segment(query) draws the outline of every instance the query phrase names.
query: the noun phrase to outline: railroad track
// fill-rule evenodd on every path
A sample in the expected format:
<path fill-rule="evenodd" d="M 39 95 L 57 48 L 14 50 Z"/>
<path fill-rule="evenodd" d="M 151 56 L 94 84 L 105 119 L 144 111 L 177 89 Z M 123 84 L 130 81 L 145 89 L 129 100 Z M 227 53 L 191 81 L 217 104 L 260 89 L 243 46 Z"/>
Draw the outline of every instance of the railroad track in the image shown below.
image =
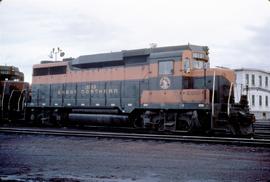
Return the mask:
<path fill-rule="evenodd" d="M 270 139 L 270 122 L 268 121 L 259 121 L 254 123 L 255 134 L 256 138 L 259 138 Z"/>
<path fill-rule="evenodd" d="M 266 132 L 261 132 L 255 131 L 255 133 L 254 138 L 257 139 L 266 139 L 270 140 L 270 133 Z"/>
<path fill-rule="evenodd" d="M 198 143 L 221 144 L 232 145 L 255 146 L 259 146 L 270 147 L 270 139 L 264 139 L 242 138 L 217 137 L 195 136 L 188 136 L 170 135 L 148 134 L 123 133 L 107 132 L 103 132 L 83 131 L 79 130 L 61 129 L 51 129 L 29 128 L 22 128 L 4 127 L 0 127 L 0 133 L 6 133 L 27 134 L 46 135 L 63 136 L 84 137 L 107 138 L 123 139 L 146 140 L 164 141 L 169 142 L 189 142 Z"/>

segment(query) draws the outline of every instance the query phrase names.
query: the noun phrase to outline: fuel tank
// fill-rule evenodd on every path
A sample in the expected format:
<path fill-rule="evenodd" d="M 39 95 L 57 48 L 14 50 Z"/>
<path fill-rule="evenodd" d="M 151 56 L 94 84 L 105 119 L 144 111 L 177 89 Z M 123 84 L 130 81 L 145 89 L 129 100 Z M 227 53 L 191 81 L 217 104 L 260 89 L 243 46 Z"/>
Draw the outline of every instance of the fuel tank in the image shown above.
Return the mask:
<path fill-rule="evenodd" d="M 89 125 L 100 125 L 105 126 L 103 125 L 110 126 L 129 126 L 130 124 L 129 120 L 127 115 L 122 115 L 104 114 L 95 114 L 77 113 L 70 113 L 68 117 L 70 122 L 75 123 L 77 123 Z"/>

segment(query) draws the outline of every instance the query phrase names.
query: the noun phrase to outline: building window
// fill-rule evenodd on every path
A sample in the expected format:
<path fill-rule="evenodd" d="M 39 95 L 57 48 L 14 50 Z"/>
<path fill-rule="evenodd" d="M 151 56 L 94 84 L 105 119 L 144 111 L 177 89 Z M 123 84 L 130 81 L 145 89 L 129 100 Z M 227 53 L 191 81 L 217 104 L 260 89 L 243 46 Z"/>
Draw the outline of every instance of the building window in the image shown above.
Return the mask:
<path fill-rule="evenodd" d="M 268 77 L 266 75 L 265 80 L 265 86 L 268 87 Z"/>
<path fill-rule="evenodd" d="M 255 95 L 252 95 L 252 106 L 255 106 Z"/>
<path fill-rule="evenodd" d="M 262 76 L 260 74 L 259 79 L 259 86 L 262 86 Z"/>
<path fill-rule="evenodd" d="M 173 74 L 173 61 L 160 61 L 159 64 L 159 73 L 160 75 L 164 75 Z"/>
<path fill-rule="evenodd" d="M 262 106 L 262 96 L 260 94 L 259 99 L 259 106 Z"/>
<path fill-rule="evenodd" d="M 252 86 L 255 86 L 255 76 L 256 75 L 252 74 Z"/>
<path fill-rule="evenodd" d="M 246 85 L 249 85 L 249 74 L 244 75 L 246 76 Z"/>
<path fill-rule="evenodd" d="M 268 107 L 268 96 L 265 96 L 265 106 Z"/>

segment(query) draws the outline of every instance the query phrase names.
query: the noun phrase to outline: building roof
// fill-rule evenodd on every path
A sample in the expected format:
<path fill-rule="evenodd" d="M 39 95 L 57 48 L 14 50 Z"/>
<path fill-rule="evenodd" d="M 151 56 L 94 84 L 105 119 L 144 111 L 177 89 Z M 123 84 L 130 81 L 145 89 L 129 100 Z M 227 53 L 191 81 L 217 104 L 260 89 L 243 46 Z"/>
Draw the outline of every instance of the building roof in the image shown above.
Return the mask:
<path fill-rule="evenodd" d="M 255 72 L 259 72 L 267 74 L 270 74 L 270 72 L 268 71 L 263 70 L 254 68 L 241 68 L 237 69 L 234 69 L 235 72 L 248 71 Z"/>

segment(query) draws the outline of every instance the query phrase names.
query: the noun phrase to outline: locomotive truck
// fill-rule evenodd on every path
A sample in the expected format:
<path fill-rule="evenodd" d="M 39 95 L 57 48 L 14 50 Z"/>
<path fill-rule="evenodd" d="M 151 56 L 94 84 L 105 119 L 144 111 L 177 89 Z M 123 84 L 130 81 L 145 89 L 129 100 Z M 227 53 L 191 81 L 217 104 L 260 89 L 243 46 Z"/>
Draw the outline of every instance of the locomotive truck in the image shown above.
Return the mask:
<path fill-rule="evenodd" d="M 242 96 L 240 103 L 234 103 L 233 87 L 235 75 L 233 70 L 222 68 L 209 68 L 208 46 L 187 45 L 149 48 L 106 53 L 80 56 L 75 59 L 66 59 L 62 61 L 44 61 L 33 66 L 32 89 L 32 95 L 31 102 L 27 104 L 26 113 L 26 119 L 35 122 L 49 122 L 59 124 L 66 122 L 94 125 L 107 125 L 128 126 L 138 128 L 144 128 L 162 131 L 183 132 L 194 132 L 198 131 L 209 132 L 214 131 L 230 133 L 237 135 L 252 135 L 253 129 L 254 115 L 249 112 L 246 96 Z"/>

